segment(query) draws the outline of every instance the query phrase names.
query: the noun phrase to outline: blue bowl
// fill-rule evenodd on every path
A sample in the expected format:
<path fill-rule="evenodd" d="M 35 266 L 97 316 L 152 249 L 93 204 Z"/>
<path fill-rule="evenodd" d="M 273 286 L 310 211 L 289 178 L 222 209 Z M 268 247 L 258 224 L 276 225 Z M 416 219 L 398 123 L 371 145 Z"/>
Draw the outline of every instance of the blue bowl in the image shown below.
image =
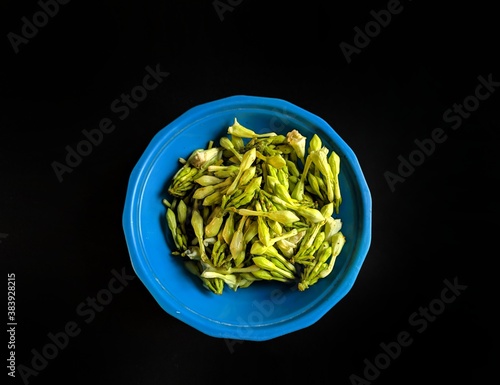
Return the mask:
<path fill-rule="evenodd" d="M 132 171 L 127 191 L 123 215 L 123 227 L 132 265 L 137 275 L 161 307 L 171 316 L 212 337 L 258 341 L 269 340 L 311 326 L 334 307 L 352 288 L 368 252 L 371 240 L 372 206 L 371 195 L 357 158 L 351 149 L 335 131 L 321 118 L 289 102 L 274 98 L 250 96 L 232 96 L 200 105 L 190 109 L 161 130 L 155 135 Z M 259 133 L 273 131 L 282 135 L 295 128 L 309 140 L 315 132 L 327 147 L 337 153 L 342 160 L 339 181 L 343 199 L 338 216 L 343 222 L 342 230 L 347 242 L 337 258 L 333 272 L 303 292 L 283 283 L 261 281 L 235 291 L 225 288 L 222 295 L 217 295 L 202 287 L 199 279 L 186 270 L 180 256 L 172 255 L 173 245 L 169 239 L 162 199 L 168 198 L 167 189 L 171 179 L 179 167 L 178 158 L 187 158 L 194 149 L 206 147 L 209 141 L 225 136 L 235 117 L 243 125 Z"/>

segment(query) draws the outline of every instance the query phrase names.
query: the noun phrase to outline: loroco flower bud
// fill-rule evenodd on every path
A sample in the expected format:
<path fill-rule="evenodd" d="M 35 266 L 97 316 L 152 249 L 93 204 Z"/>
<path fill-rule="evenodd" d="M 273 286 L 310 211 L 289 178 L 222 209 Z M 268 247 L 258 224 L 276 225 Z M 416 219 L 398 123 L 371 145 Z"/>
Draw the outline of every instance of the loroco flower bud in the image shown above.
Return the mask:
<path fill-rule="evenodd" d="M 306 148 L 306 137 L 301 134 L 300 133 L 300 132 L 296 130 L 291 130 L 293 131 L 288 132 L 286 137 L 289 144 L 291 145 L 295 152 L 298 158 L 304 163 L 305 154 Z"/>

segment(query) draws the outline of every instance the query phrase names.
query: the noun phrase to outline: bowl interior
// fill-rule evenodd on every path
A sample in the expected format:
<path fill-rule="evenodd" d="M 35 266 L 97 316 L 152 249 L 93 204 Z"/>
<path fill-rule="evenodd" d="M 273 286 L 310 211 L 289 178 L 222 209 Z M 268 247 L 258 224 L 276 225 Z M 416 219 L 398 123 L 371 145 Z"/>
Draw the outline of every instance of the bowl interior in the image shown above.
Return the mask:
<path fill-rule="evenodd" d="M 252 340 L 265 340 L 309 326 L 331 309 L 351 288 L 367 253 L 371 235 L 371 203 L 369 191 L 357 160 L 352 151 L 328 124 L 318 117 L 283 100 L 268 98 L 236 96 L 193 108 L 168 125 L 155 136 L 132 172 L 126 199 L 123 221 L 127 243 L 136 273 L 163 309 L 176 318 L 211 336 Z M 196 148 L 206 148 L 210 140 L 217 142 L 220 137 L 227 134 L 227 128 L 233 123 L 235 116 L 242 125 L 260 133 L 272 131 L 282 135 L 295 128 L 309 139 L 316 132 L 328 148 L 337 152 L 341 158 L 340 185 L 343 199 L 338 217 L 342 219 L 346 243 L 331 274 L 303 292 L 283 283 L 256 282 L 249 287 L 233 291 L 226 287 L 223 294 L 218 296 L 203 288 L 200 280 L 185 269 L 182 258 L 171 254 L 174 247 L 166 224 L 163 198 L 172 199 L 166 192 L 171 179 L 180 166 L 178 158 L 187 158 Z"/>

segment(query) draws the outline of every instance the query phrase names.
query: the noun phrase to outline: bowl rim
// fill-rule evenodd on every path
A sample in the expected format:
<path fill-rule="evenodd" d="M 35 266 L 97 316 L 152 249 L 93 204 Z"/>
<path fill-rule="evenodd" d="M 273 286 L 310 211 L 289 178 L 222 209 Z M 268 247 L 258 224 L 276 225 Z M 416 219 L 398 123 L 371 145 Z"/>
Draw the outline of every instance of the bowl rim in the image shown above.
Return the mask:
<path fill-rule="evenodd" d="M 126 191 L 122 220 L 124 235 L 132 266 L 136 274 L 154 298 L 167 313 L 185 323 L 210 336 L 258 341 L 271 339 L 310 326 L 322 317 L 352 289 L 370 248 L 372 235 L 372 200 L 370 190 L 357 157 L 352 149 L 326 121 L 313 113 L 286 100 L 273 97 L 248 95 L 234 95 L 196 105 L 190 108 L 162 128 L 154 135 L 131 171 Z M 179 313 L 173 310 L 171 301 L 176 301 L 175 297 L 167 299 L 162 295 L 161 285 L 148 273 L 150 269 L 145 260 L 146 256 L 139 246 L 140 237 L 134 227 L 137 221 L 137 212 L 138 198 L 141 194 L 141 189 L 148 175 L 148 164 L 162 147 L 165 139 L 170 137 L 175 129 L 192 123 L 207 116 L 220 111 L 221 107 L 225 109 L 243 108 L 248 107 L 257 107 L 294 113 L 290 116 L 298 117 L 328 132 L 334 143 L 338 146 L 351 165 L 353 179 L 359 191 L 356 201 L 360 203 L 359 237 L 357 241 L 357 248 L 353 251 L 355 263 L 348 267 L 350 271 L 345 273 L 345 278 L 335 295 L 319 305 L 312 308 L 310 312 L 302 313 L 283 324 L 254 327 L 253 333 L 243 338 L 237 329 L 242 326 L 232 326 L 222 323 L 211 322 L 207 324 L 207 319 L 199 317 L 196 313 L 184 312 Z"/>

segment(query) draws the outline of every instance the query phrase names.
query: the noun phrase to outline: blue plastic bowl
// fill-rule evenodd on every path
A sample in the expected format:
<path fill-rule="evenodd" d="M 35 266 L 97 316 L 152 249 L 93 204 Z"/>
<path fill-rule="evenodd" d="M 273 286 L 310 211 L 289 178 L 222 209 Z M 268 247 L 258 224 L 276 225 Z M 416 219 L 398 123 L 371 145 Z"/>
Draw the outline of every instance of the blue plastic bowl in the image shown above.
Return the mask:
<path fill-rule="evenodd" d="M 200 105 L 190 109 L 158 132 L 151 141 L 131 173 L 123 213 L 123 227 L 132 265 L 137 275 L 161 307 L 171 316 L 210 336 L 230 339 L 260 341 L 272 339 L 311 326 L 333 308 L 352 288 L 368 252 L 371 241 L 372 203 L 369 189 L 355 154 L 336 132 L 321 118 L 289 102 L 274 98 L 250 96 L 233 96 Z M 173 248 L 168 235 L 162 198 L 168 198 L 167 189 L 171 179 L 179 167 L 178 158 L 187 158 L 194 149 L 205 148 L 210 140 L 216 140 L 226 134 L 235 117 L 243 125 L 259 133 L 273 131 L 283 135 L 294 128 L 310 139 L 315 132 L 328 148 L 337 152 L 341 159 L 340 185 L 343 199 L 338 217 L 342 219 L 346 243 L 337 259 L 332 273 L 305 291 L 299 291 L 294 287 L 278 282 L 257 281 L 249 287 L 233 291 L 226 287 L 222 295 L 214 294 L 203 287 L 199 279 L 187 271 L 180 256 L 171 255 Z"/>

